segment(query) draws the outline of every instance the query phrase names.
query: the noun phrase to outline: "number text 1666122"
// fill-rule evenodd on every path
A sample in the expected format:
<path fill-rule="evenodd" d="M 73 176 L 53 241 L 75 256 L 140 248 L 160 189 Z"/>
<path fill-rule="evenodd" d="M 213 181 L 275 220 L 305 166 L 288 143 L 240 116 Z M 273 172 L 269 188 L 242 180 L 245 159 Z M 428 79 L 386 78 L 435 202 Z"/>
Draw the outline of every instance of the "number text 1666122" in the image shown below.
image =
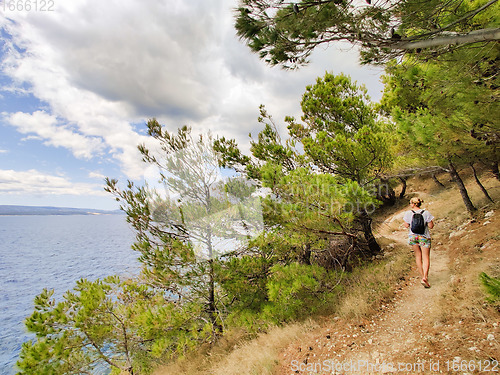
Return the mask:
<path fill-rule="evenodd" d="M 55 10 L 55 4 L 54 0 L 2 0 L 0 7 L 4 12 L 50 12 Z"/>

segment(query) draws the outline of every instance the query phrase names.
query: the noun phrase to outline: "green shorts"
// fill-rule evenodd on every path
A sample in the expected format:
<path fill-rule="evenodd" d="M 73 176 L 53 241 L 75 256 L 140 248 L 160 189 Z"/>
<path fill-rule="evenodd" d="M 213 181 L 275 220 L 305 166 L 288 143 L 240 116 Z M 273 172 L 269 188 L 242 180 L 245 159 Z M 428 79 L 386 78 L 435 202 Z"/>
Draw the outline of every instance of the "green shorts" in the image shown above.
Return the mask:
<path fill-rule="evenodd" d="M 431 239 L 420 235 L 416 235 L 412 234 L 413 235 L 409 235 L 408 245 L 418 245 L 421 247 L 426 247 L 430 248 L 431 246 Z"/>

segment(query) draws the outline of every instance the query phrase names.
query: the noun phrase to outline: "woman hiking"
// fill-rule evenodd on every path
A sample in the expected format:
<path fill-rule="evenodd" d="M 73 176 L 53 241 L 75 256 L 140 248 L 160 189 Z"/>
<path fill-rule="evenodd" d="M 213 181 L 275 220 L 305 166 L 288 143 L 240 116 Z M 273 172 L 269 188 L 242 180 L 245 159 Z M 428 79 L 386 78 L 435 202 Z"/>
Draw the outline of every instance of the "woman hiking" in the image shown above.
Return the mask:
<path fill-rule="evenodd" d="M 417 197 L 413 197 L 410 201 L 410 210 L 406 212 L 403 218 L 405 227 L 409 229 L 409 240 L 408 242 L 415 254 L 417 269 L 421 277 L 421 284 L 426 288 L 430 288 L 430 285 L 428 281 L 428 276 L 430 265 L 430 260 L 431 238 L 429 229 L 434 227 L 433 217 L 430 212 L 421 208 L 422 202 L 424 201 Z"/>

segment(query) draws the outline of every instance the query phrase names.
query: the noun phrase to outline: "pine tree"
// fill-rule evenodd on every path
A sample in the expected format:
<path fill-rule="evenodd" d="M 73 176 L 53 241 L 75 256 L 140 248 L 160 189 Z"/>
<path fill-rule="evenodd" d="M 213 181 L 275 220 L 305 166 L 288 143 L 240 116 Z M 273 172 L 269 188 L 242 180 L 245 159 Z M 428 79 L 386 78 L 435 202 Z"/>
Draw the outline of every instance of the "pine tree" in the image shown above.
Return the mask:
<path fill-rule="evenodd" d="M 342 0 L 325 1 L 319 0 L 301 0 L 293 3 L 276 0 L 240 0 L 236 15 L 235 26 L 239 37 L 244 40 L 250 49 L 271 65 L 281 65 L 286 68 L 295 68 L 307 63 L 311 52 L 321 45 L 328 45 L 336 41 L 344 41 L 360 47 L 362 63 L 384 63 L 396 57 L 412 54 L 423 60 L 441 55 L 446 56 L 466 45 L 494 44 L 500 38 L 500 34 L 497 14 L 499 10 L 497 0 L 466 1 L 456 0 L 449 1 L 437 0 L 428 1 L 412 0 L 389 1 L 385 0 L 361 2 Z"/>
<path fill-rule="evenodd" d="M 161 360 L 165 353 L 183 352 L 208 339 L 211 334 L 211 325 L 196 318 L 201 312 L 201 306 L 192 303 L 181 305 L 172 302 L 160 290 L 151 288 L 138 281 L 130 280 L 120 280 L 116 275 L 102 280 L 89 281 L 84 279 L 78 281 L 74 289 L 67 292 L 59 303 L 53 296 L 54 291 L 45 289 L 35 300 L 35 310 L 25 323 L 28 331 L 36 334 L 36 339 L 23 344 L 17 365 L 20 374 L 89 374 L 108 369 L 114 374 L 121 373 L 133 374 L 150 372 L 154 363 Z"/>
<path fill-rule="evenodd" d="M 189 127 L 180 128 L 176 135 L 167 131 L 153 118 L 148 123 L 148 133 L 158 142 L 159 150 L 153 151 L 140 144 L 139 149 L 145 162 L 158 168 L 163 191 L 146 185 L 138 187 L 129 181 L 127 189 L 121 190 L 116 180 L 108 180 L 107 190 L 117 197 L 128 216 L 128 220 L 136 230 L 137 238 L 134 248 L 141 253 L 140 261 L 144 264 L 146 277 L 156 286 L 165 290 L 180 303 L 195 301 L 205 307 L 206 317 L 212 325 L 214 338 L 222 332 L 222 319 L 225 312 L 218 287 L 216 271 L 219 266 L 220 256 L 229 256 L 250 237 L 262 230 L 262 216 L 259 200 L 249 197 L 254 189 L 240 179 L 224 179 L 220 172 L 218 156 L 212 146 L 213 141 L 210 135 L 193 136 Z"/>
<path fill-rule="evenodd" d="M 379 121 L 374 107 L 370 102 L 365 88 L 352 82 L 350 78 L 342 74 L 335 76 L 327 72 L 323 78 L 318 78 L 315 84 L 307 87 L 302 99 L 301 105 L 303 110 L 302 123 L 296 122 L 293 118 L 288 119 L 290 133 L 292 137 L 303 144 L 305 153 L 322 172 L 342 177 L 346 181 L 355 181 L 361 186 L 367 187 L 379 180 L 392 164 L 391 139 L 385 130 L 385 124 Z M 381 250 L 372 233 L 371 226 L 371 220 L 365 209 L 359 209 L 356 214 L 372 255 L 377 253 Z"/>
<path fill-rule="evenodd" d="M 305 194 L 297 194 L 301 188 L 311 183 L 316 184 L 319 190 L 324 189 L 316 198 L 320 203 L 315 210 L 324 214 L 321 207 L 329 204 L 333 207 L 346 199 L 340 193 L 339 186 L 344 186 L 360 192 L 368 188 L 373 189 L 371 185 L 391 163 L 391 151 L 389 145 L 389 139 L 382 130 L 383 125 L 376 120 L 376 113 L 363 88 L 360 88 L 344 75 L 334 76 L 327 73 L 324 79 L 318 79 L 316 85 L 308 86 L 302 102 L 304 124 L 298 123 L 292 118 L 287 118 L 288 128 L 292 137 L 283 142 L 271 117 L 262 106 L 259 120 L 265 127 L 251 143 L 252 157 L 243 155 L 234 141 L 222 138 L 215 141 L 215 149 L 222 154 L 222 165 L 238 169 L 249 177 L 259 180 L 264 186 L 269 187 L 280 202 L 269 202 L 267 222 L 285 227 L 290 219 L 290 230 L 296 234 L 305 232 L 314 233 L 313 227 L 301 228 L 295 224 L 306 217 L 299 216 L 288 219 L 285 214 L 274 214 L 290 211 L 296 213 L 301 212 L 285 205 L 301 207 L 307 200 Z M 368 202 L 358 197 L 352 197 L 351 208 L 363 234 L 371 254 L 379 253 L 380 247 L 372 234 L 371 221 L 365 206 Z M 310 239 L 301 238 L 302 243 L 290 244 L 303 254 L 303 261 L 307 262 L 313 246 Z M 352 219 L 345 227 L 350 234 L 357 232 Z M 336 197 L 332 196 L 329 187 L 337 186 Z M 318 177 L 303 174 L 308 170 L 314 170 Z M 297 192 L 292 194 L 288 190 L 291 186 L 298 188 Z M 336 225 L 344 220 L 332 219 L 331 223 Z M 316 226 L 320 226 L 323 221 L 315 217 Z M 337 180 L 328 182 L 328 175 Z M 313 208 L 306 205 L 306 210 L 312 212 Z M 304 152 L 298 151 L 299 143 Z M 332 232 L 339 232 L 338 228 Z"/>
<path fill-rule="evenodd" d="M 476 210 L 469 197 L 467 191 L 458 171 L 460 167 L 479 161 L 490 166 L 498 165 L 500 130 L 496 119 L 499 113 L 498 101 L 494 99 L 499 78 L 490 68 L 496 64 L 495 53 L 490 50 L 473 51 L 465 50 L 455 53 L 454 61 L 436 61 L 420 64 L 412 60 L 405 60 L 400 64 L 390 63 L 386 70 L 388 74 L 384 78 L 386 86 L 381 106 L 386 112 L 391 112 L 399 128 L 400 142 L 406 158 L 406 167 L 423 167 L 436 166 L 448 172 L 457 185 L 468 211 L 472 213 Z M 405 166 L 401 167 L 403 174 Z"/>

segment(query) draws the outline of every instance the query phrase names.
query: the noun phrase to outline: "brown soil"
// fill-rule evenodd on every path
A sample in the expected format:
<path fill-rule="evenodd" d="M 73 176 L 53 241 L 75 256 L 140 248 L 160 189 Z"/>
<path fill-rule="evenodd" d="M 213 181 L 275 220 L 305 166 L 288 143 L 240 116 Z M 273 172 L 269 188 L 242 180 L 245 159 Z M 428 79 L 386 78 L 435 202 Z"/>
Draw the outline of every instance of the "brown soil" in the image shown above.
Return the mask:
<path fill-rule="evenodd" d="M 393 300 L 380 306 L 379 311 L 368 319 L 356 321 L 334 317 L 326 319 L 319 328 L 309 333 L 305 338 L 291 344 L 280 356 L 280 365 L 275 374 L 309 374 L 394 373 L 403 374 L 426 373 L 455 373 L 468 374 L 500 372 L 500 342 L 499 312 L 486 303 L 478 279 L 478 274 L 482 271 L 499 274 L 500 216 L 495 211 L 492 216 L 482 217 L 475 222 L 466 221 L 461 227 L 452 229 L 453 224 L 443 218 L 437 222 L 431 255 L 430 288 L 426 289 L 421 285 L 415 267 L 410 275 L 395 287 Z M 404 207 L 379 226 L 379 235 L 393 239 L 406 246 L 406 232 L 389 224 L 400 221 Z"/>
<path fill-rule="evenodd" d="M 392 295 L 373 307 L 359 303 L 354 294 L 347 310 L 365 318 L 348 318 L 332 315 L 282 327 L 277 327 L 251 341 L 229 340 L 229 347 L 208 356 L 202 353 L 185 361 L 177 361 L 174 365 L 160 369 L 154 374 L 220 374 L 228 375 L 245 374 L 249 375 L 328 374 L 378 374 L 383 373 L 406 374 L 426 373 L 473 374 L 500 374 L 500 304 L 486 303 L 484 291 L 479 281 L 479 274 L 483 271 L 494 277 L 500 277 L 500 205 L 488 202 L 477 187 L 469 181 L 467 187 L 476 206 L 480 208 L 474 220 L 470 219 L 455 187 L 444 173 L 438 177 L 447 186 L 443 189 L 427 179 L 411 179 L 406 197 L 417 195 L 425 200 L 424 206 L 436 216 L 431 255 L 430 289 L 425 289 L 421 284 L 415 268 L 393 286 Z M 399 261 L 405 258 L 403 251 L 411 252 L 406 242 L 406 231 L 401 225 L 407 202 L 398 202 L 400 206 L 381 210 L 378 221 L 374 221 L 377 236 L 384 247 L 384 260 L 390 264 L 397 254 Z M 500 187 L 497 180 L 484 174 L 484 182 L 496 202 L 500 202 Z M 391 278 L 398 279 L 401 268 L 395 268 Z M 344 316 L 354 316 L 344 313 L 343 309 L 333 309 Z"/>

